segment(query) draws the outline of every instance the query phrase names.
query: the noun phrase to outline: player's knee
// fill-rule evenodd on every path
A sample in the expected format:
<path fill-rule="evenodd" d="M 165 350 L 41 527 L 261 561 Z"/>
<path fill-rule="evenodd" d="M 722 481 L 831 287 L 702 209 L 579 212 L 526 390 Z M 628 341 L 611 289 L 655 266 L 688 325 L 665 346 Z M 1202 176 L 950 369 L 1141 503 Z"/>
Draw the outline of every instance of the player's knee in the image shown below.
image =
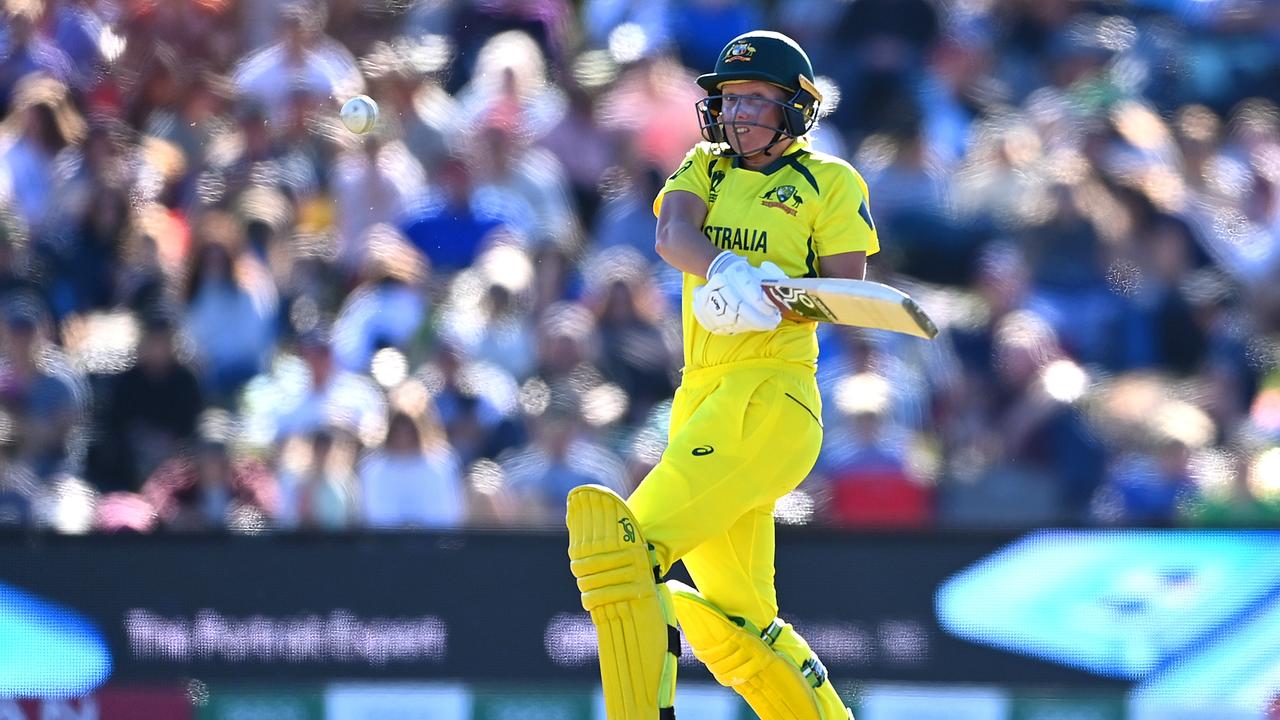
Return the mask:
<path fill-rule="evenodd" d="M 583 608 L 589 611 L 600 606 L 642 599 L 654 594 L 655 580 L 653 573 L 637 562 L 636 553 L 632 551 L 618 551 L 585 556 L 571 562 L 571 568 L 582 596 Z"/>
<path fill-rule="evenodd" d="M 745 619 L 728 615 L 693 589 L 672 580 L 668 585 L 672 592 L 676 615 L 694 654 L 706 665 L 718 682 L 733 688 L 744 697 L 761 718 L 768 720 L 845 720 L 849 713 L 828 683 L 826 669 L 811 651 L 806 652 L 804 658 L 794 658 L 775 645 L 788 626 L 776 618 L 761 628 Z"/>
<path fill-rule="evenodd" d="M 581 593 L 583 606 L 588 611 L 604 605 L 626 602 L 652 597 L 657 579 L 653 547 L 647 543 L 622 498 L 606 488 L 599 486 L 581 486 L 570 493 L 566 520 L 570 536 L 570 565 Z"/>
<path fill-rule="evenodd" d="M 693 588 L 673 580 L 666 583 L 673 596 L 677 618 L 695 654 L 721 684 L 732 687 L 746 683 L 764 670 L 767 664 L 774 661 L 773 653 L 766 650 L 760 639 L 760 630 L 747 619 L 731 615 Z"/>

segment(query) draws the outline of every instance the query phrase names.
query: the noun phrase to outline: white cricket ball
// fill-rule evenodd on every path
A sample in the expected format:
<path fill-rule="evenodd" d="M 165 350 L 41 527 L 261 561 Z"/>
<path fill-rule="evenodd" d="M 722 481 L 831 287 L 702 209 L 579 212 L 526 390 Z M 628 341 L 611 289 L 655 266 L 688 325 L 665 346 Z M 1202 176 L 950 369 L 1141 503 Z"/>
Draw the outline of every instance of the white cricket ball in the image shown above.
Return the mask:
<path fill-rule="evenodd" d="M 358 95 L 347 100 L 343 105 L 340 111 L 340 117 L 343 124 L 352 132 L 358 134 L 365 134 L 372 130 L 377 122 L 378 114 L 378 105 L 373 99 L 365 95 Z"/>

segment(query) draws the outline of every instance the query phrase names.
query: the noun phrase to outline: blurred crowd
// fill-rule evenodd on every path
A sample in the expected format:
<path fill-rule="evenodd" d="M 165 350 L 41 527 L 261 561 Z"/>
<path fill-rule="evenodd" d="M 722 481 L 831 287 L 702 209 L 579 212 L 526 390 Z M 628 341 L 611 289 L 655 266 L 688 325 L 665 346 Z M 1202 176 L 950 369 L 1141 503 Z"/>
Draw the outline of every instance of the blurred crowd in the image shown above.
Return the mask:
<path fill-rule="evenodd" d="M 810 478 L 776 507 L 781 521 L 855 527 L 1022 527 L 1046 525 L 1277 525 L 1280 511 L 1280 3 L 1257 0 L 582 0 L 3 0 L 0 65 L 0 525 L 86 531 L 341 529 L 561 524 L 567 491 L 590 481 L 628 492 L 659 459 L 680 367 L 679 276 L 654 254 L 652 198 L 697 136 L 695 74 L 709 70 L 727 39 L 763 27 L 790 33 L 810 52 L 826 99 L 815 147 L 849 159 L 867 178 L 884 251 L 870 261 L 871 278 L 909 290 L 943 327 L 936 341 L 828 326 L 819 329 L 826 446 Z M 364 91 L 382 106 L 377 130 L 357 137 L 336 122 L 340 102 Z"/>

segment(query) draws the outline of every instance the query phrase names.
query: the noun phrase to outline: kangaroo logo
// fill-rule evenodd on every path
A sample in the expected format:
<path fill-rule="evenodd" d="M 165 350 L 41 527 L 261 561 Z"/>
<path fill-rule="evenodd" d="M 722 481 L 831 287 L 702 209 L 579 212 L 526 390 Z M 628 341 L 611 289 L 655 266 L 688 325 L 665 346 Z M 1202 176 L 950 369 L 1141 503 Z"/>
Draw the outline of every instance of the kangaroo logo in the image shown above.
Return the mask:
<path fill-rule="evenodd" d="M 636 532 L 634 527 L 629 518 L 622 518 L 617 522 L 623 527 L 623 541 L 629 543 L 635 543 L 636 539 Z"/>
<path fill-rule="evenodd" d="M 798 207 L 803 205 L 804 200 L 793 185 L 781 185 L 770 190 L 760 197 L 762 206 L 781 209 L 789 215 L 796 216 Z"/>

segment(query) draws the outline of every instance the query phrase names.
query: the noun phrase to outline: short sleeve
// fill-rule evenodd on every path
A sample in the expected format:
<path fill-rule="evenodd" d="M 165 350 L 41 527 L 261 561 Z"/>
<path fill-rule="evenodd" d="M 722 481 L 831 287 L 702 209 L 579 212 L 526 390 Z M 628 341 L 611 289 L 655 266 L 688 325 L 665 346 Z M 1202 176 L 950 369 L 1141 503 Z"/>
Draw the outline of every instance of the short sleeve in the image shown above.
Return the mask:
<path fill-rule="evenodd" d="M 705 144 L 700 143 L 692 148 L 686 155 L 680 165 L 668 178 L 652 204 L 655 217 L 659 214 L 663 196 L 669 191 L 678 190 L 689 192 L 707 200 L 710 194 L 710 177 L 709 168 L 716 160 L 707 149 Z"/>
<path fill-rule="evenodd" d="M 852 167 L 847 167 L 847 172 L 836 173 L 831 188 L 824 193 L 818 215 L 814 224 L 814 240 L 816 252 L 819 257 L 850 252 L 865 251 L 869 256 L 879 251 L 878 235 L 871 215 L 867 185 L 861 176 Z"/>

